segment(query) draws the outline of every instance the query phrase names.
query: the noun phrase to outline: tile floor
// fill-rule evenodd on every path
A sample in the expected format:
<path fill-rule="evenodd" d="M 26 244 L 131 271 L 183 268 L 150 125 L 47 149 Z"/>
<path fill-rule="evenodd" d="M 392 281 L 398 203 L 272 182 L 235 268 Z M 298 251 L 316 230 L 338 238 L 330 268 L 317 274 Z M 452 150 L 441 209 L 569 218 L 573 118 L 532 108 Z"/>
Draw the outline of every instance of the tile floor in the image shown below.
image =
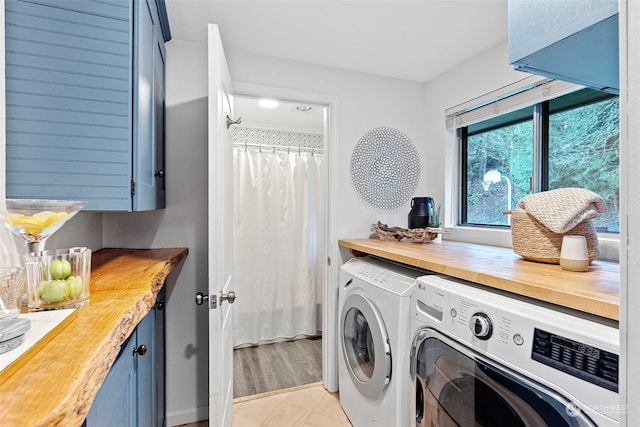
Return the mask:
<path fill-rule="evenodd" d="M 315 383 L 304 386 L 272 393 L 234 400 L 233 427 L 312 427 L 350 427 L 351 424 L 341 408 L 338 393 L 330 393 L 323 387 L 322 383 Z"/>
<path fill-rule="evenodd" d="M 320 382 L 282 390 L 234 399 L 233 410 L 233 427 L 351 427 L 352 425 L 344 413 L 340 405 L 338 393 L 329 393 Z M 197 423 L 189 424 L 184 427 L 203 427 L 208 426 L 207 420 Z"/>

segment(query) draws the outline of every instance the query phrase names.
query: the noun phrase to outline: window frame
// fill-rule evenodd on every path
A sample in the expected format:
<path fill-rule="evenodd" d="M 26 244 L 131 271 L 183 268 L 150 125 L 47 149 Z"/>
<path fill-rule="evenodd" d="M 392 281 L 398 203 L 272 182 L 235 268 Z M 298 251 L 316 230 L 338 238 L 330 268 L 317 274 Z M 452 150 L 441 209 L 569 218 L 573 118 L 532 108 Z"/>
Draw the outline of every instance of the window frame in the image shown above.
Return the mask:
<path fill-rule="evenodd" d="M 445 199 L 443 205 L 442 221 L 445 234 L 444 239 L 449 240 L 506 247 L 512 247 L 510 226 L 459 224 L 462 206 L 460 197 L 462 185 L 461 172 L 462 165 L 462 145 L 460 141 L 458 129 L 465 127 L 458 124 L 466 122 L 465 114 L 481 108 L 485 108 L 493 103 L 545 85 L 556 81 L 538 76 L 530 76 L 491 92 L 445 110 Z M 599 233 L 600 259 L 618 262 L 620 253 L 619 234 L 611 233 Z M 551 86 L 551 90 L 541 90 L 545 97 L 541 102 L 567 94 L 584 88 L 585 87 L 560 81 L 557 87 Z M 541 165 L 540 157 L 548 157 L 548 141 L 544 144 L 534 145 L 534 165 Z M 544 182 L 541 172 L 542 167 L 533 169 L 533 189 L 540 192 L 543 185 L 548 188 L 548 182 Z M 545 132 L 540 117 L 543 112 L 540 107 L 534 115 L 534 132 Z M 539 140 L 536 134 L 533 141 Z"/>

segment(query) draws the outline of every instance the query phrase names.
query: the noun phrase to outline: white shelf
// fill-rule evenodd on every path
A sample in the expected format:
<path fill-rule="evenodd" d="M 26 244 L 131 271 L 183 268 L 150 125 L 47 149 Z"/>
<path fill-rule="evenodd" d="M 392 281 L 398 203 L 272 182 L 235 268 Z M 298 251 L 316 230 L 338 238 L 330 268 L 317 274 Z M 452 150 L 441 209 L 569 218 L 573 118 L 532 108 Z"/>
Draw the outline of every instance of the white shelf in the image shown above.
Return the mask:
<path fill-rule="evenodd" d="M 0 354 L 0 372 L 1 372 L 24 354 L 39 341 L 54 329 L 77 309 L 73 309 L 64 309 L 20 314 L 20 317 L 30 319 L 31 321 L 31 327 L 25 334 L 25 341 L 17 347 L 5 353 Z"/>

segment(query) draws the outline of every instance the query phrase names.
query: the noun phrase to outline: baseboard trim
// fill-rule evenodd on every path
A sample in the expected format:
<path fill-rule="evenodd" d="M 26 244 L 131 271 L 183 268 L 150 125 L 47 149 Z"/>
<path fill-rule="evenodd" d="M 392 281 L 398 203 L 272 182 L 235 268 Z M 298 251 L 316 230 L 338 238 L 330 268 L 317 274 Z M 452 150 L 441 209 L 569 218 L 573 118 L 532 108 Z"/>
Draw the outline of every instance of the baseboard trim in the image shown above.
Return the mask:
<path fill-rule="evenodd" d="M 233 401 L 234 404 L 253 400 L 268 397 L 275 395 L 286 393 L 293 392 L 300 390 L 314 387 L 323 386 L 322 380 L 318 382 L 316 382 L 297 386 L 283 389 L 266 392 L 252 395 L 235 398 Z"/>
<path fill-rule="evenodd" d="M 206 420 L 210 419 L 209 418 L 209 405 L 203 406 L 190 410 L 171 414 L 167 414 L 166 419 L 166 426 L 170 427 L 174 427 Z"/>

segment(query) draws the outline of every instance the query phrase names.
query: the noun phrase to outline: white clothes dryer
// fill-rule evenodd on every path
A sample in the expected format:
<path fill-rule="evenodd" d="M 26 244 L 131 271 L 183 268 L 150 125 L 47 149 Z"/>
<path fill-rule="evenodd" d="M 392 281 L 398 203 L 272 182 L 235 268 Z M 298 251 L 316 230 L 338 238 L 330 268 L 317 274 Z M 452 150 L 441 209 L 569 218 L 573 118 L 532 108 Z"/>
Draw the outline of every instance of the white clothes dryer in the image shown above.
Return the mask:
<path fill-rule="evenodd" d="M 460 425 L 489 426 L 617 427 L 625 407 L 621 407 L 618 392 L 619 356 L 619 331 L 615 322 L 456 279 L 432 275 L 420 278 L 412 299 L 412 345 L 411 382 L 413 425 L 417 427 Z"/>
<path fill-rule="evenodd" d="M 369 257 L 351 259 L 341 267 L 338 310 L 339 318 L 338 368 L 340 402 L 346 414 L 354 426 L 404 427 L 409 425 L 410 419 L 409 412 L 410 348 L 411 344 L 410 323 L 410 298 L 416 287 L 416 278 L 426 272 Z"/>

